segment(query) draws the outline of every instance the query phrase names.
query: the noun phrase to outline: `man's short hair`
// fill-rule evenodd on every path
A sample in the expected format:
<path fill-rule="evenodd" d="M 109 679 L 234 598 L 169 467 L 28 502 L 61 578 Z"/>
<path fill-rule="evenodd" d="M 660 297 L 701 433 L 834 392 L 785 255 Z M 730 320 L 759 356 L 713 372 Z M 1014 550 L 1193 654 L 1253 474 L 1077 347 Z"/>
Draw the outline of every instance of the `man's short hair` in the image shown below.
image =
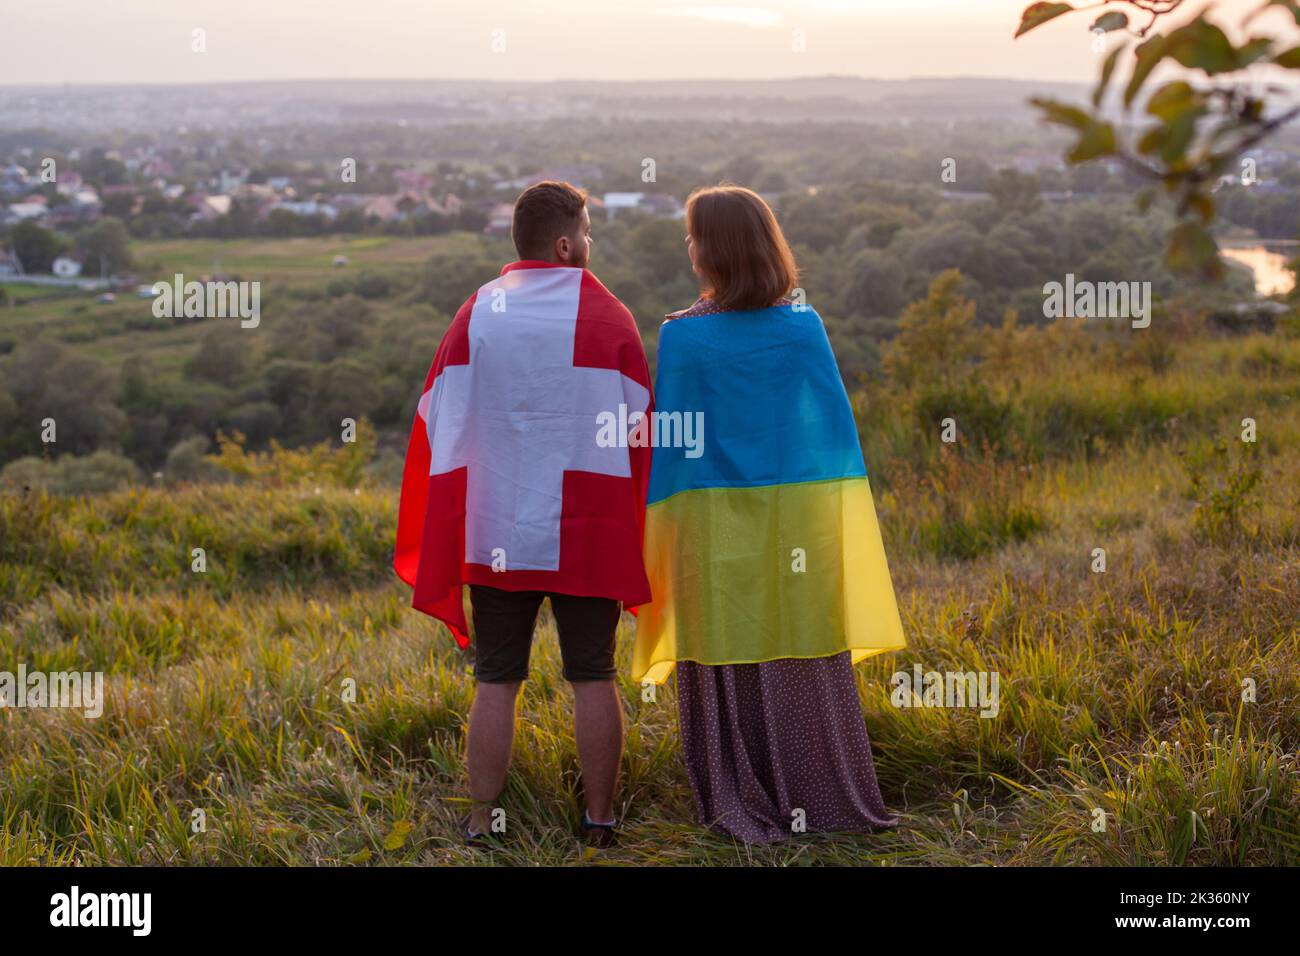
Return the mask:
<path fill-rule="evenodd" d="M 549 259 L 556 239 L 574 232 L 587 200 L 587 192 L 566 182 L 556 181 L 541 181 L 527 188 L 518 198 L 514 207 L 511 235 L 520 259 Z"/>

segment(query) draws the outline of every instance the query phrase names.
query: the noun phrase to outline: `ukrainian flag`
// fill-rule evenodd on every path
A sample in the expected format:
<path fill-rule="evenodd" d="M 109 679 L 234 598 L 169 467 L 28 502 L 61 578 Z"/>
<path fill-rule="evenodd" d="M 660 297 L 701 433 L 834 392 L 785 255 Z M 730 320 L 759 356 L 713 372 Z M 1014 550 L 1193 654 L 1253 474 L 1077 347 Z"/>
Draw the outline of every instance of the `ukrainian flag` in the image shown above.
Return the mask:
<path fill-rule="evenodd" d="M 679 659 L 712 664 L 754 663 L 781 658 L 814 658 L 851 651 L 853 661 L 906 646 L 852 411 L 820 316 L 808 306 L 783 305 L 760 310 L 688 316 L 666 322 L 660 330 L 652 437 L 655 442 L 649 486 L 644 549 L 653 602 L 640 608 L 632 671 L 633 680 L 663 684 Z M 693 434 L 692 424 L 703 424 L 702 435 Z"/>

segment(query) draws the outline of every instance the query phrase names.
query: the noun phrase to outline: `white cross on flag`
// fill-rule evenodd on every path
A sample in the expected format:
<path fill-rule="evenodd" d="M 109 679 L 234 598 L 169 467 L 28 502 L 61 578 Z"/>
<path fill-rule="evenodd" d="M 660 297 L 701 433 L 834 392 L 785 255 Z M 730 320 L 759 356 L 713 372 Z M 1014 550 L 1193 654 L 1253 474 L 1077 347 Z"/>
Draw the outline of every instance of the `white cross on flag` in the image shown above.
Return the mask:
<path fill-rule="evenodd" d="M 446 622 L 463 646 L 467 641 L 461 590 L 463 584 L 483 584 L 508 590 L 540 590 L 617 599 L 630 607 L 650 600 L 640 549 L 650 448 L 598 443 L 598 415 L 651 411 L 649 375 L 641 339 L 629 311 L 587 270 L 531 261 L 511 263 L 461 307 L 440 344 L 422 394 L 406 454 L 394 568 L 414 589 L 413 606 Z"/>

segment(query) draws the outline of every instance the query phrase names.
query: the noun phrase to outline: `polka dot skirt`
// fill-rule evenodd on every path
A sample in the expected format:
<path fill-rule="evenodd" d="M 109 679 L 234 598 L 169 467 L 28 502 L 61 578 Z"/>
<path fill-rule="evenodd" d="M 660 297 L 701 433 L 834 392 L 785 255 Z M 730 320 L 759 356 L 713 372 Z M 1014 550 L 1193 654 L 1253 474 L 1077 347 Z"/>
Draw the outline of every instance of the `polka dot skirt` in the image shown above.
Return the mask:
<path fill-rule="evenodd" d="M 899 823 L 885 808 L 874 770 L 870 742 L 862 715 L 849 652 L 814 659 L 782 659 L 757 664 L 707 665 L 683 661 L 677 664 L 677 688 L 683 753 L 699 816 L 708 827 L 749 843 L 771 843 L 801 835 L 795 824 L 802 822 L 805 832 L 836 831 L 877 831 Z"/>

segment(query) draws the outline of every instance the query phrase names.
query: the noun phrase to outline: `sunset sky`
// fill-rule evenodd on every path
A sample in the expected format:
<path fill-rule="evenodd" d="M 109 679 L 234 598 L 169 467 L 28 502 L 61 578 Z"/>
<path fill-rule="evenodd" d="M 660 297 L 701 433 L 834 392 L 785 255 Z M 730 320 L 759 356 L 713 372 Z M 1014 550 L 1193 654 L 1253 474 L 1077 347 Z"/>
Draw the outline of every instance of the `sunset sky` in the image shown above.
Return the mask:
<path fill-rule="evenodd" d="M 1087 29 L 1096 10 L 1061 19 L 1016 42 L 1011 38 L 1027 0 L 565 0 L 47 0 L 0 0 L 0 84 L 123 83 L 173 83 L 302 78 L 648 79 L 691 78 L 769 78 L 834 74 L 886 78 L 965 75 L 1084 81 L 1095 76 L 1098 57 Z M 1220 0 L 1231 21 L 1258 5 L 1258 0 Z M 191 52 L 191 31 L 206 30 L 207 52 Z M 792 52 L 794 30 L 805 30 L 807 52 Z M 505 50 L 492 52 L 494 30 L 504 30 Z M 1268 22 L 1287 24 L 1279 10 Z"/>

